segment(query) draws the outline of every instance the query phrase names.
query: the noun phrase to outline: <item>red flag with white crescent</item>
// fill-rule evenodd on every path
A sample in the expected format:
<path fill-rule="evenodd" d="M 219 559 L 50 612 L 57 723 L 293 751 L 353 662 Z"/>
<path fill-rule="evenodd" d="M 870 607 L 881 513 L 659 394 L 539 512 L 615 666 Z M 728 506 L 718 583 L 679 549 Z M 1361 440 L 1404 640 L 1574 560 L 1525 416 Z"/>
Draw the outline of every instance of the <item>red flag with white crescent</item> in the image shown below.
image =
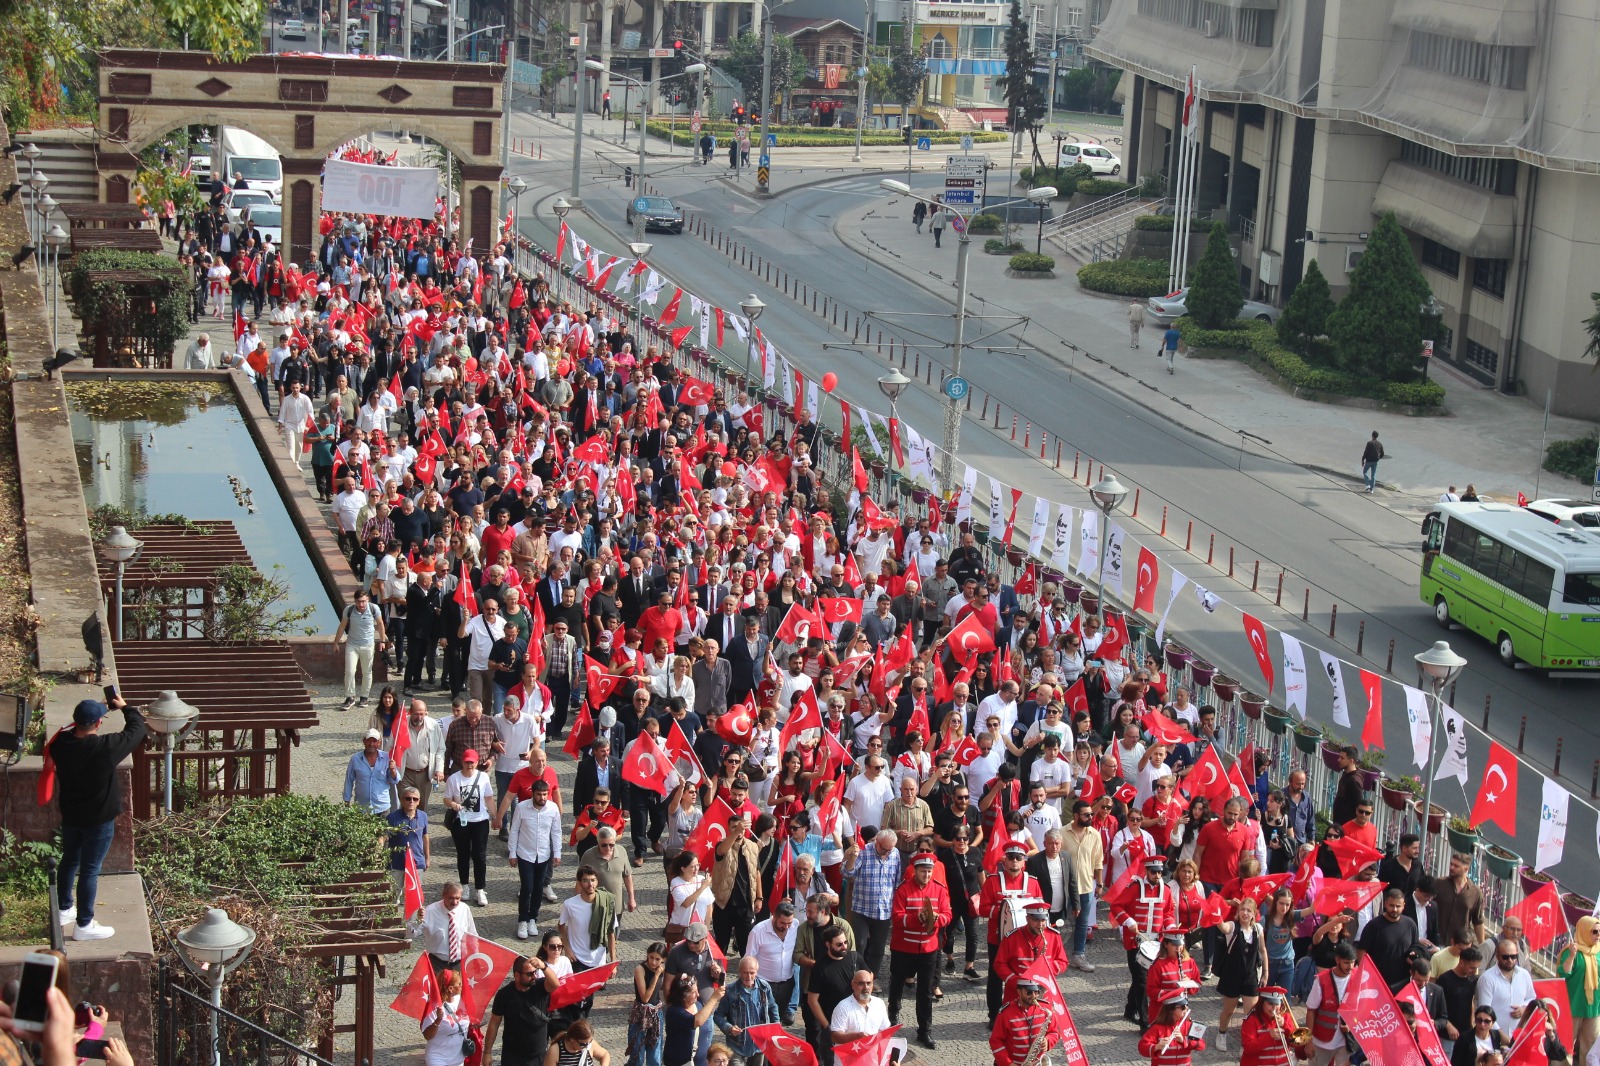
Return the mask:
<path fill-rule="evenodd" d="M 1496 823 L 1511 836 L 1515 837 L 1516 808 L 1518 777 L 1518 762 L 1515 756 L 1500 743 L 1492 741 L 1488 760 L 1469 822 L 1475 827 L 1485 821 Z"/>
<path fill-rule="evenodd" d="M 556 989 L 549 995 L 548 1010 L 553 1013 L 567 1006 L 579 1003 L 601 991 L 617 969 L 619 963 L 613 962 L 563 978 Z"/>
<path fill-rule="evenodd" d="M 421 886 L 420 873 L 417 868 L 413 849 L 408 844 L 405 849 L 404 868 L 404 884 L 402 902 L 402 919 L 408 921 L 415 916 L 426 907 L 426 900 Z"/>
<path fill-rule="evenodd" d="M 684 850 L 692 852 L 699 858 L 701 867 L 708 870 L 714 862 L 715 849 L 726 836 L 728 820 L 735 814 L 731 807 L 719 797 L 714 799 L 699 822 L 684 841 Z"/>
<path fill-rule="evenodd" d="M 425 953 L 418 958 L 409 977 L 394 1000 L 390 1003 L 390 1008 L 406 1016 L 419 1020 L 429 1017 L 443 1005 L 442 993 L 435 975 L 431 958 Z"/>
<path fill-rule="evenodd" d="M 1134 610 L 1153 614 L 1156 589 L 1160 575 L 1160 567 L 1156 555 L 1149 549 L 1141 545 L 1138 555 L 1136 589 L 1133 605 Z"/>
<path fill-rule="evenodd" d="M 1275 680 L 1274 669 L 1270 652 L 1266 628 L 1261 621 L 1248 613 L 1242 612 L 1243 627 L 1252 651 L 1266 682 L 1265 694 L 1269 696 L 1273 691 Z"/>
<path fill-rule="evenodd" d="M 782 1024 L 770 1023 L 748 1027 L 746 1033 L 757 1046 L 771 1066 L 817 1066 L 816 1051 L 804 1039 L 791 1033 Z"/>
<path fill-rule="evenodd" d="M 1363 669 L 1359 671 L 1361 685 L 1367 697 L 1368 707 L 1362 733 L 1362 747 L 1369 749 L 1384 749 L 1382 714 L 1382 679 L 1380 675 Z"/>
<path fill-rule="evenodd" d="M 648 733 L 641 733 L 630 748 L 622 766 L 622 775 L 624 780 L 664 796 L 670 791 L 666 784 L 671 765 L 670 757 Z"/>
<path fill-rule="evenodd" d="M 1507 916 L 1521 919 L 1530 951 L 1542 951 L 1559 936 L 1569 932 L 1569 927 L 1556 882 L 1550 881 L 1507 910 Z"/>

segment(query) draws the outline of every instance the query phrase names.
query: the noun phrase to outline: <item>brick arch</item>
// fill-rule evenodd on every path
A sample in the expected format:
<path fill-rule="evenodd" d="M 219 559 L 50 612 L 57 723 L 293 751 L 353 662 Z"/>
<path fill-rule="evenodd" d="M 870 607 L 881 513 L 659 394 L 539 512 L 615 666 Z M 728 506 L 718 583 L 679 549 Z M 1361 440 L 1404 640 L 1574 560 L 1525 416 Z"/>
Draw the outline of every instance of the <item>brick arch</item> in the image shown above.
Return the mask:
<path fill-rule="evenodd" d="M 499 64 L 470 64 L 302 55 L 259 55 L 237 63 L 219 63 L 203 52 L 111 49 L 103 53 L 100 68 L 100 166 L 107 192 L 132 180 L 138 165 L 138 153 L 177 127 L 200 124 L 250 129 L 282 154 L 285 184 L 283 221 L 289 258 L 304 263 L 313 253 L 315 220 L 320 211 L 320 172 L 328 154 L 349 140 L 383 129 L 409 129 L 443 145 L 458 157 L 471 192 L 462 207 L 461 230 L 466 235 L 486 229 L 474 215 L 494 211 L 493 189 L 501 177 L 500 156 L 503 133 L 500 110 L 505 67 Z"/>

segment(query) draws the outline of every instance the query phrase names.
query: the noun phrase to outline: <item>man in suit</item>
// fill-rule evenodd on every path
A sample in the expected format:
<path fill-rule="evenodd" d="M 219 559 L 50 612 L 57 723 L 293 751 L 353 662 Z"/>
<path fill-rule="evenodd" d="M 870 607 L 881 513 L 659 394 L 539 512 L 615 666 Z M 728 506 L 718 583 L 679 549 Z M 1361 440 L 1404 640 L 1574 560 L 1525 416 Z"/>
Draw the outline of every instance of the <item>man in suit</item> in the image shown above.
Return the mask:
<path fill-rule="evenodd" d="M 438 638 L 443 634 L 439 624 L 443 600 L 432 571 L 421 571 L 407 592 L 405 621 L 406 653 L 403 687 L 405 693 L 412 693 L 420 686 L 423 668 L 426 663 L 429 685 L 433 685 L 436 672 Z"/>
<path fill-rule="evenodd" d="M 548 565 L 545 577 L 541 579 L 536 588 L 536 592 L 546 618 L 553 617 L 563 602 L 563 592 L 567 586 L 565 565 L 553 560 Z"/>
<path fill-rule="evenodd" d="M 584 673 L 576 642 L 569 634 L 566 619 L 555 619 L 544 642 L 545 666 L 538 679 L 549 688 L 551 696 L 551 715 L 547 731 L 550 740 L 559 740 L 564 729 L 572 698 L 579 690 Z"/>
<path fill-rule="evenodd" d="M 640 615 L 655 602 L 657 594 L 660 590 L 655 578 L 646 571 L 645 559 L 635 554 L 629 561 L 629 569 L 626 575 L 620 579 L 617 591 L 622 620 L 627 627 L 635 626 Z"/>
<path fill-rule="evenodd" d="M 998 572 L 991 572 L 987 579 L 990 602 L 994 604 L 999 613 L 1000 625 L 1001 629 L 1011 629 L 1013 622 L 1013 618 L 1018 608 L 1018 600 L 1013 586 L 1002 584 Z"/>
<path fill-rule="evenodd" d="M 1062 848 L 1063 837 L 1059 828 L 1045 832 L 1043 848 L 1028 858 L 1025 864 L 1026 873 L 1036 879 L 1045 902 L 1050 908 L 1049 923 L 1058 930 L 1072 927 L 1076 895 L 1073 888 L 1073 865 L 1070 857 Z"/>
<path fill-rule="evenodd" d="M 593 743 L 591 749 L 579 760 L 575 773 L 572 797 L 574 813 L 582 811 L 593 802 L 595 790 L 601 787 L 608 788 L 616 799 L 616 807 L 627 809 L 626 797 L 619 795 L 623 786 L 620 751 L 612 747 L 611 739 L 601 735 Z"/>
<path fill-rule="evenodd" d="M 726 657 L 732 673 L 727 697 L 730 706 L 743 702 L 763 677 L 765 661 L 768 653 L 769 639 L 761 635 L 759 620 L 753 616 L 745 616 L 743 635 L 736 639 L 726 650 Z"/>
<path fill-rule="evenodd" d="M 997 630 L 994 637 L 997 646 L 1008 655 L 1020 646 L 1023 638 L 1032 628 L 1030 615 L 1025 611 L 1018 610 L 1013 613 L 1010 625 L 1004 625 Z"/>
<path fill-rule="evenodd" d="M 738 598 L 727 594 L 721 601 L 715 614 L 707 622 L 704 635 L 708 640 L 715 640 L 722 649 L 730 649 L 735 641 L 742 638 L 744 631 L 744 619 L 738 612 Z"/>
<path fill-rule="evenodd" d="M 704 584 L 695 589 L 693 596 L 694 603 L 697 608 L 708 615 L 716 615 L 729 594 L 728 586 L 720 580 L 721 574 L 719 567 L 711 566 L 706 569 L 706 579 Z M 691 572 L 698 570 L 698 565 L 691 567 Z M 699 548 L 695 554 L 700 555 Z"/>

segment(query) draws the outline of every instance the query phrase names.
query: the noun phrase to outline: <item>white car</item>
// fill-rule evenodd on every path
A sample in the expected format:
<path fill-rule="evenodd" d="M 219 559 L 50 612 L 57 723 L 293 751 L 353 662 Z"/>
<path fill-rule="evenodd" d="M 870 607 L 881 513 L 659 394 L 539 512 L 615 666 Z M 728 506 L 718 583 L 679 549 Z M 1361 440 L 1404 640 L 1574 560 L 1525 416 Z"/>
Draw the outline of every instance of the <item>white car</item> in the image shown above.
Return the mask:
<path fill-rule="evenodd" d="M 1582 529 L 1600 534 L 1600 505 L 1573 499 L 1551 498 L 1533 501 L 1527 505 L 1527 510 L 1564 528 Z"/>
<path fill-rule="evenodd" d="M 1060 148 L 1057 165 L 1064 168 L 1081 163 L 1088 166 L 1093 173 L 1100 174 L 1119 175 L 1122 168 L 1121 159 L 1104 146 L 1085 143 L 1063 143 Z"/>
<path fill-rule="evenodd" d="M 1155 324 L 1164 327 L 1186 314 L 1186 301 L 1187 289 L 1183 288 L 1170 295 L 1149 298 L 1146 308 L 1147 315 Z M 1279 309 L 1268 304 L 1246 299 L 1242 304 L 1238 317 L 1243 320 L 1254 320 L 1275 323 L 1281 314 Z"/>
<path fill-rule="evenodd" d="M 254 219 L 256 211 L 262 208 L 275 207 L 270 194 L 265 191 L 246 188 L 234 191 L 228 195 L 226 206 L 227 216 L 230 222 L 237 223 L 241 220 L 243 213 L 248 210 Z"/>
<path fill-rule="evenodd" d="M 304 21 L 300 19 L 285 19 L 281 25 L 280 36 L 286 40 L 307 40 L 307 31 Z"/>
<path fill-rule="evenodd" d="M 265 240 L 270 240 L 274 246 L 282 247 L 282 209 L 280 205 L 268 203 L 264 205 L 252 204 L 249 208 L 249 221 L 260 233 Z"/>

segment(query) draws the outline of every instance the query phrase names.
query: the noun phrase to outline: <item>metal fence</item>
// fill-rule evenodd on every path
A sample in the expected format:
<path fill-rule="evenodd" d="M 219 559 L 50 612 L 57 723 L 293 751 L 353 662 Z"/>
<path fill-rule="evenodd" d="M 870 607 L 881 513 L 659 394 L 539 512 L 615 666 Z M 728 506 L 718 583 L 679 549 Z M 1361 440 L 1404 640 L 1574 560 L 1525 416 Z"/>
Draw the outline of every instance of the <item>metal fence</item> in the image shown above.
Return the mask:
<path fill-rule="evenodd" d="M 158 1066 L 334 1066 L 330 1061 L 257 1024 L 213 1004 L 207 998 L 179 984 L 180 975 L 163 962 L 159 975 L 157 1054 Z"/>

